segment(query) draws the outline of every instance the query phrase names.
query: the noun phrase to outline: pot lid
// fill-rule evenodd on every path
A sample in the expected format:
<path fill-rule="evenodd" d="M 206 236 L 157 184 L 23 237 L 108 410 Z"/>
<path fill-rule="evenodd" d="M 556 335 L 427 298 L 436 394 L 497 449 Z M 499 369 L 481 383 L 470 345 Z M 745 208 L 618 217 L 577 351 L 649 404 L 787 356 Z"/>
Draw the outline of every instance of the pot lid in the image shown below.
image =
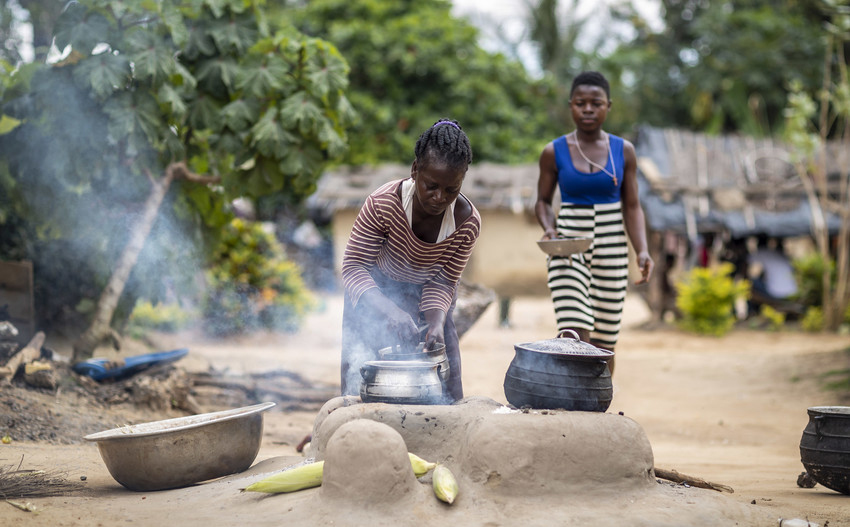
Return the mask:
<path fill-rule="evenodd" d="M 571 330 L 564 330 L 556 338 L 533 342 L 520 344 L 515 347 L 536 352 L 568 356 L 581 359 L 604 360 L 608 360 L 614 356 L 614 352 L 597 347 L 589 343 L 581 341 L 575 331 Z"/>

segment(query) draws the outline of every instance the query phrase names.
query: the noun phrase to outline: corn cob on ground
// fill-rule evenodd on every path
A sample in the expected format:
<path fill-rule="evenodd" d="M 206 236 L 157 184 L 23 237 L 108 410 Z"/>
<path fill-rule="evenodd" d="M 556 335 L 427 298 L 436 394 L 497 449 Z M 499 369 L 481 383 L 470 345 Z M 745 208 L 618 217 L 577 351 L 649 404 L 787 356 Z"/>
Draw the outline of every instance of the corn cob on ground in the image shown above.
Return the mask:
<path fill-rule="evenodd" d="M 439 464 L 435 467 L 432 477 L 432 484 L 434 492 L 437 498 L 447 503 L 452 504 L 459 492 L 459 487 L 456 479 L 451 471 L 443 465 Z"/>
<path fill-rule="evenodd" d="M 243 489 L 244 491 L 274 493 L 285 493 L 320 486 L 322 482 L 324 461 L 319 461 L 294 468 L 284 471 L 254 483 Z M 408 453 L 412 468 L 416 477 L 420 477 L 436 467 L 437 463 L 429 462 L 412 453 Z"/>

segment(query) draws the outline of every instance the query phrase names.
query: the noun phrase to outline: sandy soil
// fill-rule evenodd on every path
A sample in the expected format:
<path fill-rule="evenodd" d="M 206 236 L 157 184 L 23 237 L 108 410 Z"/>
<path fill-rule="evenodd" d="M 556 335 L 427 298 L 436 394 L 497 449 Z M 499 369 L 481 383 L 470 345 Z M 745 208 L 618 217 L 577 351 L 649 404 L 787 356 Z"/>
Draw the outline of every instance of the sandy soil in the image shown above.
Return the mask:
<path fill-rule="evenodd" d="M 766 518 L 806 518 L 823 526 L 850 525 L 847 497 L 818 485 L 812 489 L 798 488 L 796 478 L 803 470 L 799 457 L 799 440 L 808 421 L 806 407 L 848 403 L 840 394 L 823 389 L 825 372 L 847 368 L 849 339 L 845 336 L 739 330 L 721 338 L 696 337 L 670 328 L 646 329 L 647 309 L 633 294 L 627 302 L 625 325 L 617 351 L 613 401 L 608 413 L 622 413 L 642 426 L 651 444 L 655 466 L 733 487 L 733 494 L 694 489 L 737 507 L 745 505 Z M 229 525 L 242 522 L 230 515 L 220 487 L 209 483 L 175 491 L 133 494 L 112 480 L 93 444 L 82 442 L 63 446 L 42 441 L 15 440 L 11 445 L 0 445 L 0 466 L 16 465 L 24 458 L 24 468 L 62 469 L 75 481 L 85 476 L 85 491 L 65 496 L 33 499 L 37 514 L 0 503 L 0 521 L 3 525 L 66 526 L 113 525 L 129 522 L 144 525 L 169 524 L 169 512 L 178 498 L 187 509 L 207 510 L 206 524 Z M 332 296 L 325 299 L 325 310 L 312 316 L 298 335 L 260 335 L 230 341 L 186 340 L 188 336 L 159 336 L 162 348 L 189 346 L 191 354 L 179 363 L 184 369 L 202 371 L 212 366 L 233 371 L 259 372 L 283 368 L 323 383 L 337 383 L 342 299 Z M 512 306 L 512 328 L 498 326 L 496 306 L 492 306 L 461 341 L 465 395 L 480 396 L 505 404 L 502 382 L 517 343 L 554 337 L 554 321 L 547 298 L 517 298 Z M 263 442 L 253 470 L 281 467 L 301 460 L 294 447 L 312 430 L 316 412 L 286 412 L 275 409 L 266 413 Z M 106 410 L 98 410 L 116 425 L 160 418 L 140 412 L 115 415 Z M 599 525 L 618 525 L 602 502 L 592 519 Z M 273 501 L 267 500 L 256 506 L 256 520 L 274 518 Z M 483 525 L 472 517 L 454 517 L 454 524 Z M 27 407 L 12 408 L 8 401 L 1 411 L 27 413 Z M 507 517 L 501 525 L 523 525 L 520 519 Z M 211 509 L 220 520 L 209 520 Z M 293 506 L 308 498 L 295 497 Z M 632 513 L 639 516 L 642 510 L 636 506 Z"/>

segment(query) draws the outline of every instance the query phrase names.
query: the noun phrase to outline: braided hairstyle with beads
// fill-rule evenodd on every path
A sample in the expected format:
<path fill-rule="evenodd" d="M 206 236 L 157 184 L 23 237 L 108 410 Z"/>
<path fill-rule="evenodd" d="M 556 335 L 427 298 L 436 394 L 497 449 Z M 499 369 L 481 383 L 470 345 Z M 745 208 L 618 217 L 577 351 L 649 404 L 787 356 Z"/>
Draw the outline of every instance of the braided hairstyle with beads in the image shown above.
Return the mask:
<path fill-rule="evenodd" d="M 415 158 L 419 164 L 426 165 L 433 162 L 441 162 L 452 168 L 467 168 L 472 161 L 472 152 L 469 140 L 457 121 L 446 118 L 442 118 L 422 133 L 415 144 Z"/>

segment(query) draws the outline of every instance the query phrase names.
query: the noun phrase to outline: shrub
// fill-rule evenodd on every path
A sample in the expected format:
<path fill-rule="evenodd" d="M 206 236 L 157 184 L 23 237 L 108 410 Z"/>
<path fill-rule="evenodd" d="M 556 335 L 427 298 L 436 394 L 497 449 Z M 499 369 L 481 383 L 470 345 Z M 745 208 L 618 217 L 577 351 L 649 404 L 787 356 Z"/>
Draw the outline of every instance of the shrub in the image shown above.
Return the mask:
<path fill-rule="evenodd" d="M 175 332 L 188 326 L 194 318 L 193 314 L 176 304 L 164 304 L 160 303 L 154 304 L 146 300 L 138 300 L 128 320 L 127 332 L 133 337 L 140 338 L 147 330 L 156 330 L 166 332 Z"/>
<path fill-rule="evenodd" d="M 823 291 L 823 281 L 824 261 L 819 252 L 812 252 L 802 257 L 795 259 L 792 263 L 798 285 L 797 299 L 805 306 L 821 306 Z M 834 284 L 835 278 L 835 266 L 833 261 L 830 261 L 831 282 Z"/>
<path fill-rule="evenodd" d="M 748 281 L 735 282 L 731 277 L 735 267 L 727 262 L 713 268 L 693 268 L 675 285 L 678 293 L 676 304 L 682 315 L 680 325 L 683 329 L 701 334 L 720 336 L 729 331 L 735 323 L 734 305 L 736 300 L 748 296 L 750 285 Z"/>
<path fill-rule="evenodd" d="M 824 326 L 824 317 L 822 308 L 817 306 L 809 306 L 806 310 L 804 315 L 800 323 L 803 330 L 811 332 L 818 332 L 823 330 Z"/>
<path fill-rule="evenodd" d="M 303 282 L 298 265 L 286 259 L 283 248 L 272 234 L 263 230 L 262 225 L 236 218 L 225 228 L 221 240 L 213 256 L 213 264 L 207 273 L 209 289 L 203 308 L 205 327 L 216 336 L 246 332 L 257 329 L 271 329 L 287 331 L 296 331 L 303 317 L 315 306 L 312 295 Z"/>
<path fill-rule="evenodd" d="M 767 321 L 771 330 L 778 330 L 782 328 L 785 322 L 786 318 L 785 314 L 766 304 L 762 304 L 760 308 L 760 316 Z"/>

